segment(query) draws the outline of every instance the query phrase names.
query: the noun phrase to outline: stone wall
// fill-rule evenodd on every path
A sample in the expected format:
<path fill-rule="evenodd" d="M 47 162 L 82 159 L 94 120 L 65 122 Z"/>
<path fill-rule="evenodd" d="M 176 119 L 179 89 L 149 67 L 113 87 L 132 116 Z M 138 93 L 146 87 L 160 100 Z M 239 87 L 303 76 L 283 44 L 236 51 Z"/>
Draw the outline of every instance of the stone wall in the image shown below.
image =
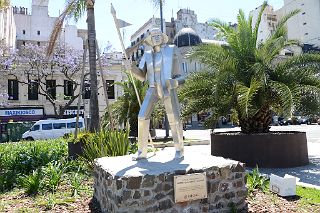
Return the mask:
<path fill-rule="evenodd" d="M 219 166 L 214 166 L 196 170 L 189 168 L 182 170 L 171 171 L 157 174 L 129 175 L 117 175 L 113 174 L 97 162 L 94 171 L 95 180 L 94 191 L 94 196 L 99 202 L 103 212 L 115 212 L 119 213 L 132 212 L 168 212 L 172 213 L 179 212 L 229 212 L 233 209 L 243 210 L 246 206 L 245 202 L 247 191 L 245 184 L 245 170 L 243 165 L 235 161 L 227 161 L 230 163 Z M 181 203 L 174 203 L 174 197 L 173 180 L 174 175 L 180 175 L 206 172 L 207 180 L 207 186 L 208 198 L 200 200 L 192 201 Z"/>

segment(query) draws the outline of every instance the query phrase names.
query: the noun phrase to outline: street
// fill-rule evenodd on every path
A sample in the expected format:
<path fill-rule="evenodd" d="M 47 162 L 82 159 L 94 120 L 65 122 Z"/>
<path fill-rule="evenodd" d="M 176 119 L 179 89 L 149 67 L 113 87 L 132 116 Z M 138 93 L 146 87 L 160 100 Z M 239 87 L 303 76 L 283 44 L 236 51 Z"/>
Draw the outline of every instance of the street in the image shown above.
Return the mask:
<path fill-rule="evenodd" d="M 301 131 L 306 132 L 307 136 L 308 145 L 309 165 L 300 167 L 290 168 L 281 168 L 283 169 L 275 168 L 259 168 L 259 171 L 264 174 L 269 175 L 272 173 L 283 177 L 285 174 L 289 174 L 298 177 L 300 180 L 298 184 L 301 185 L 314 187 L 320 189 L 320 125 L 292 125 L 288 126 L 272 126 L 270 131 Z M 187 130 L 183 132 L 186 139 L 193 139 L 210 140 L 210 134 L 211 130 Z M 185 148 L 187 152 L 185 153 L 195 152 L 199 152 L 205 154 L 210 154 L 211 149 L 210 145 L 200 145 L 198 146 L 186 146 Z M 238 131 L 241 129 L 237 127 L 235 128 L 223 128 L 215 129 L 214 132 Z M 165 130 L 157 130 L 156 133 L 160 137 L 165 135 Z"/>
<path fill-rule="evenodd" d="M 307 133 L 307 138 L 308 142 L 315 143 L 320 143 L 320 125 L 290 125 L 288 126 L 273 126 L 271 127 L 271 131 L 302 131 Z M 184 131 L 184 135 L 186 139 L 197 139 L 210 140 L 210 134 L 211 130 L 207 129 L 203 130 L 191 130 L 193 129 Z M 236 131 L 240 131 L 240 127 L 236 127 L 234 128 L 218 128 L 213 131 L 217 132 Z M 159 128 L 156 132 L 158 137 L 159 135 L 160 137 L 165 135 L 165 130 L 160 130 Z"/>

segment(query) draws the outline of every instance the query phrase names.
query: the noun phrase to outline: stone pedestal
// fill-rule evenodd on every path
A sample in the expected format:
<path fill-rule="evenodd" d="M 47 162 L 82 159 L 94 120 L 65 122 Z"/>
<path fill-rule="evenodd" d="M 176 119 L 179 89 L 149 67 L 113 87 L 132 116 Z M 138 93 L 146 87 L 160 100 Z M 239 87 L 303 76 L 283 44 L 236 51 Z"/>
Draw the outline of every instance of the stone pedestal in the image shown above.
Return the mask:
<path fill-rule="evenodd" d="M 137 161 L 133 161 L 131 156 L 111 157 L 101 158 L 96 161 L 94 172 L 95 179 L 94 190 L 94 196 L 100 204 L 102 212 L 115 212 L 119 213 L 130 212 L 178 212 L 229 212 L 236 209 L 240 210 L 245 207 L 245 199 L 247 194 L 247 190 L 245 186 L 245 170 L 243 165 L 239 162 L 205 154 L 186 149 L 184 159 L 174 159 L 174 149 L 168 148 L 157 153 L 157 155 L 145 160 Z M 175 175 L 181 175 L 206 172 L 208 198 L 180 203 L 174 203 L 174 188 L 173 180 Z"/>

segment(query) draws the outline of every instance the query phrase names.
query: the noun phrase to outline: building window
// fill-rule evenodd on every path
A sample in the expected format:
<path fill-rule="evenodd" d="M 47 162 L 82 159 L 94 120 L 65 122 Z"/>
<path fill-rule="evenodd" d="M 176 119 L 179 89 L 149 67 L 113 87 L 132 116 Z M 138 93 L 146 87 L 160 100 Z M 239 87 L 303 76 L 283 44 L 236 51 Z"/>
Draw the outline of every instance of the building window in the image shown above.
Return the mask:
<path fill-rule="evenodd" d="M 26 33 L 26 31 L 24 30 L 22 32 L 24 36 Z"/>
<path fill-rule="evenodd" d="M 38 41 L 37 44 L 40 48 L 40 41 Z"/>
<path fill-rule="evenodd" d="M 90 84 L 89 82 L 85 82 L 83 86 L 83 91 L 84 89 L 83 94 L 83 99 L 90 99 L 91 94 L 90 96 L 91 91 Z"/>
<path fill-rule="evenodd" d="M 24 40 L 22 43 L 24 46 L 26 44 Z"/>
<path fill-rule="evenodd" d="M 38 82 L 39 81 L 33 80 L 29 82 L 28 87 L 28 100 L 38 100 L 38 91 L 39 87 Z"/>
<path fill-rule="evenodd" d="M 40 31 L 38 29 L 37 34 L 38 35 L 40 35 Z"/>
<path fill-rule="evenodd" d="M 302 11 L 302 15 L 305 15 L 307 13 L 303 12 Z"/>
<path fill-rule="evenodd" d="M 16 80 L 8 80 L 8 94 L 9 98 L 7 99 L 12 100 L 19 100 L 19 92 L 18 81 Z"/>
<path fill-rule="evenodd" d="M 108 99 L 115 99 L 115 91 L 114 80 L 106 80 L 106 84 L 107 88 Z"/>
<path fill-rule="evenodd" d="M 308 35 L 308 33 L 303 34 L 306 35 Z"/>
<path fill-rule="evenodd" d="M 65 100 L 69 100 L 74 94 L 73 86 L 73 82 L 68 80 L 64 80 L 64 98 Z"/>
<path fill-rule="evenodd" d="M 56 98 L 56 80 L 46 80 L 46 87 L 47 93 L 50 97 L 51 99 L 55 100 Z M 48 96 L 47 99 L 49 99 Z"/>
<path fill-rule="evenodd" d="M 304 22 L 303 25 L 306 25 L 308 23 Z"/>
<path fill-rule="evenodd" d="M 182 64 L 182 68 L 185 73 L 188 73 L 188 67 L 186 62 L 183 62 Z"/>

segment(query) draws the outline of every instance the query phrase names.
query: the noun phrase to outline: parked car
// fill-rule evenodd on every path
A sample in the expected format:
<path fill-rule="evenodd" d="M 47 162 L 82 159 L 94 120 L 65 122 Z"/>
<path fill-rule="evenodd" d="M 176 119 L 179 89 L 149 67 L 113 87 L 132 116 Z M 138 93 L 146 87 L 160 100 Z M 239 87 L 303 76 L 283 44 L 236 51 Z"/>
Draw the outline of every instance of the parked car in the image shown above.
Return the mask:
<path fill-rule="evenodd" d="M 76 123 L 76 118 L 70 118 L 72 119 L 68 119 L 46 120 L 40 120 L 35 123 L 31 128 L 22 135 L 22 139 L 29 140 L 51 139 L 58 138 L 63 136 L 74 132 L 75 131 Z M 79 118 L 79 129 L 82 130 L 84 129 L 84 120 L 83 118 Z"/>
<path fill-rule="evenodd" d="M 311 122 L 309 118 L 310 117 L 301 117 L 299 118 L 298 119 L 298 124 L 307 124 L 307 125 L 311 124 Z"/>
<path fill-rule="evenodd" d="M 284 125 L 292 125 L 293 123 L 292 118 L 289 118 L 279 117 L 278 120 L 279 125 L 283 126 Z"/>

